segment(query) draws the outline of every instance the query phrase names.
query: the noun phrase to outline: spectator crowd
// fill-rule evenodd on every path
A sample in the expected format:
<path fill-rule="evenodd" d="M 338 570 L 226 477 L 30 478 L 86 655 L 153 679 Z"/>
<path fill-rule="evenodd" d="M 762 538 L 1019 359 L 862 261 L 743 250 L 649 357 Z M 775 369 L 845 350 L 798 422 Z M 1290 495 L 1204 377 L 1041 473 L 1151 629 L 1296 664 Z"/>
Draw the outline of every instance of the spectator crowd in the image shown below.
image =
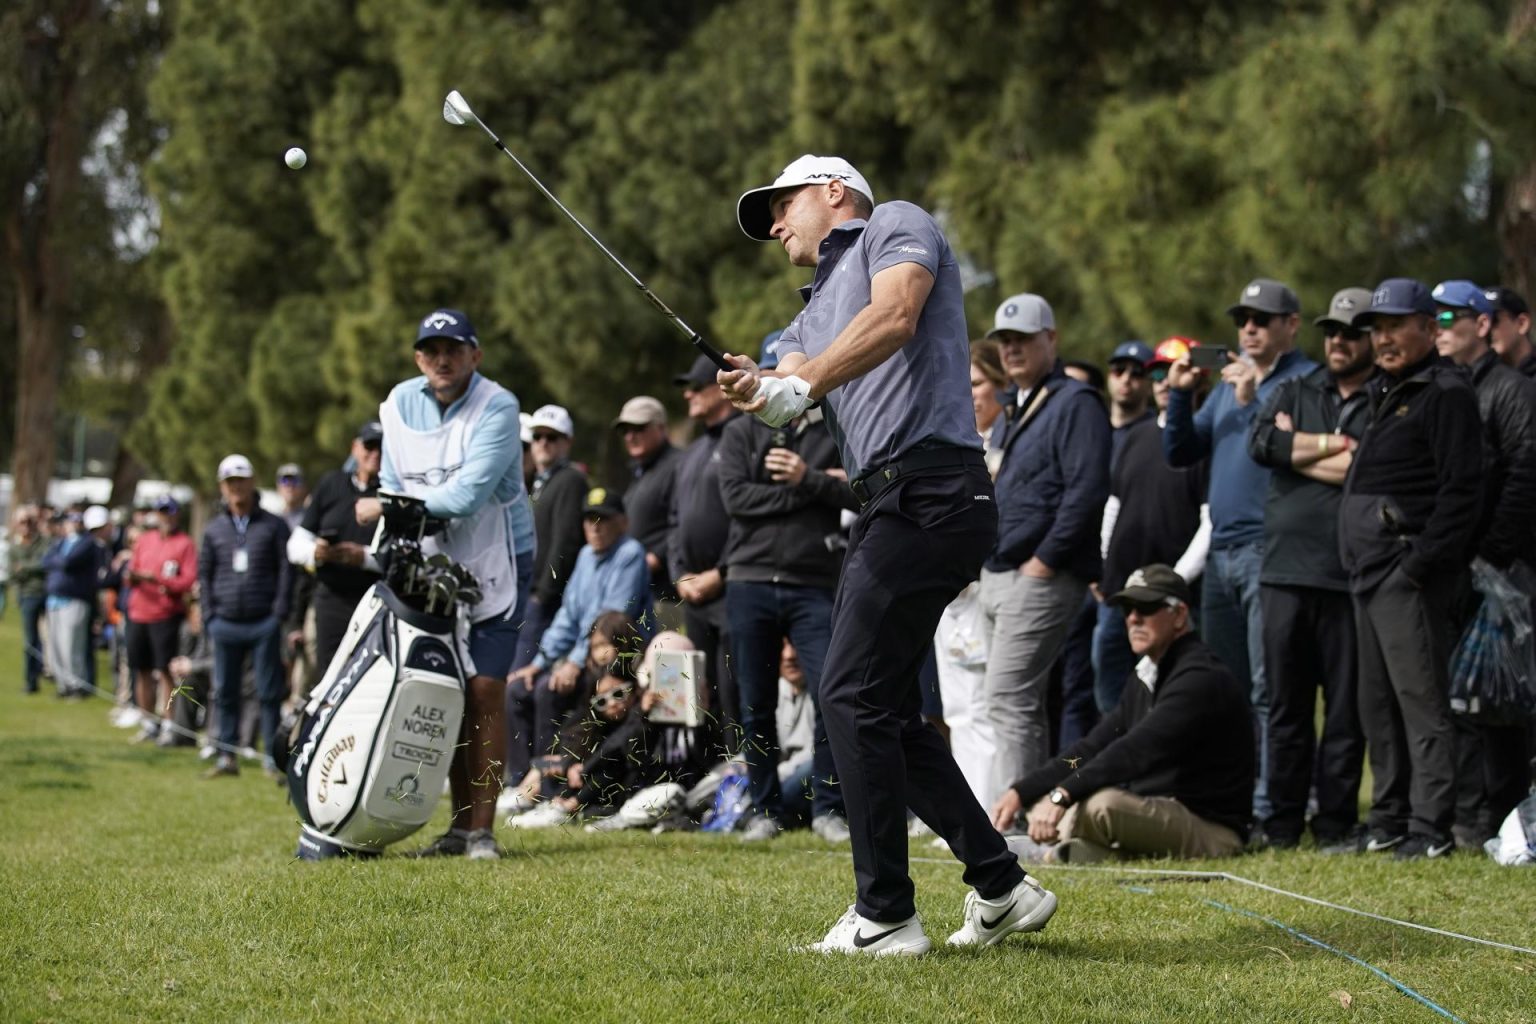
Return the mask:
<path fill-rule="evenodd" d="M 1061 358 L 1064 333 L 1046 296 L 1011 295 L 969 350 L 975 424 L 996 489 L 998 535 L 978 578 L 946 609 L 920 675 L 924 716 L 949 745 L 967 784 L 1022 859 L 1077 862 L 1135 855 L 1226 856 L 1257 847 L 1417 859 L 1482 847 L 1533 785 L 1532 703 L 1496 699 L 1456 673 L 1491 576 L 1536 599 L 1536 362 L 1528 303 L 1509 288 L 1395 278 L 1341 289 L 1309 324 L 1291 287 L 1262 277 L 1236 293 L 1230 341 L 1123 341 L 1103 367 Z M 524 413 L 493 395 L 521 426 L 464 509 L 491 507 L 516 579 L 494 611 L 509 623 L 505 662 L 477 646 L 468 728 L 498 734 L 466 781 L 512 827 L 713 829 L 761 843 L 795 827 L 840 844 L 850 837 L 818 698 L 849 522 L 873 496 L 840 466 L 835 426 L 816 407 L 781 428 L 735 410 L 702 356 L 673 380 L 687 425 L 651 394 L 616 403 L 610 429 L 630 462 L 626 480 L 593 479 L 570 411 L 552 404 Z M 16 508 L 9 521 L 4 578 L 24 632 L 23 688 L 37 694 L 49 678 L 61 699 L 114 691 L 114 718 L 143 742 L 201 747 L 208 778 L 237 775 L 246 756 L 278 778 L 278 730 L 326 673 L 358 603 L 382 572 L 371 548 L 379 489 L 411 475 L 394 438 L 429 425 L 393 419 L 388 402 L 312 489 L 294 463 L 275 473 L 283 514 L 263 510 L 251 460 L 232 453 L 217 467 L 218 507 L 194 540 L 176 499 L 113 515 L 100 506 Z M 449 359 L 480 346 L 462 312 L 434 312 L 417 334 L 418 365 Z M 479 816 L 433 843 L 428 854 L 497 852 Z M 476 403 L 474 368 L 451 404 L 440 386 L 431 429 Z M 110 649 L 116 684 L 96 679 L 97 647 Z M 777 331 L 763 339 L 759 366 L 773 368 Z M 1367 814 L 1358 813 L 1366 759 L 1372 771 Z"/>

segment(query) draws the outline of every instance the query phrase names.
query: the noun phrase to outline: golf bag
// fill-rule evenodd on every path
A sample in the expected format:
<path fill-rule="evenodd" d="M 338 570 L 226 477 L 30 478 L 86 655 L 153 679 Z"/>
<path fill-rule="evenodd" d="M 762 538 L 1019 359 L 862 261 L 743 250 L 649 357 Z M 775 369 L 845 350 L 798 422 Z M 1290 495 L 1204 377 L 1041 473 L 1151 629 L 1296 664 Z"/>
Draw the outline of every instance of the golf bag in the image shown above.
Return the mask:
<path fill-rule="evenodd" d="M 302 818 L 297 857 L 311 861 L 345 855 L 372 856 L 426 824 L 441 793 L 458 739 L 464 706 L 464 686 L 473 666 L 467 665 L 467 620 L 459 608 L 479 600 L 478 584 L 468 572 L 440 555 L 425 557 L 420 540 L 444 524 L 427 516 L 422 501 L 381 492 L 384 511 L 373 546 L 385 575 L 359 602 L 338 651 L 286 737 L 286 773 L 291 800 Z"/>

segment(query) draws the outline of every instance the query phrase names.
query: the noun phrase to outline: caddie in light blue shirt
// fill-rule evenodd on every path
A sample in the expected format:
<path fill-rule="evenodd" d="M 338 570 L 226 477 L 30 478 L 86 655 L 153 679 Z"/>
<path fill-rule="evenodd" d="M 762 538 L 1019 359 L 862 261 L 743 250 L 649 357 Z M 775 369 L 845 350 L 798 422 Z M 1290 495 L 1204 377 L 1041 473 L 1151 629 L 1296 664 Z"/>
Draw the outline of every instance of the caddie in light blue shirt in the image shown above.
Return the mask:
<path fill-rule="evenodd" d="M 431 515 L 447 520 L 447 528 L 422 542 L 425 553 L 441 553 L 468 569 L 480 583 L 482 598 L 469 612 L 468 654 L 474 671 L 466 686 L 463 734 L 450 774 L 454 812 L 451 829 L 418 853 L 423 856 L 464 855 L 474 859 L 492 859 L 501 855 L 491 831 L 507 743 L 504 711 L 505 683 L 514 656 L 531 577 L 534 545 L 533 521 L 523 481 L 518 399 L 511 392 L 478 373 L 482 349 L 466 314 L 457 309 L 437 309 L 420 321 L 414 357 L 421 375 L 398 384 L 379 408 L 384 438 L 380 488 L 422 499 Z M 370 512 L 377 515 L 377 500 L 363 498 L 358 508 L 371 501 Z"/>

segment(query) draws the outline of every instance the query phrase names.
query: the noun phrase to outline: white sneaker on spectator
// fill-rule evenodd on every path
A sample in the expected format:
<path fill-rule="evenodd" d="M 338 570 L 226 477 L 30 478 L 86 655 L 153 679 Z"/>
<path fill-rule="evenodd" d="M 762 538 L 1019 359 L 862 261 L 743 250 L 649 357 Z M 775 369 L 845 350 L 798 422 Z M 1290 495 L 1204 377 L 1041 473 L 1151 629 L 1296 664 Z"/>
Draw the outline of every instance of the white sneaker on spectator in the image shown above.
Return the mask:
<path fill-rule="evenodd" d="M 1043 929 L 1056 910 L 1057 900 L 1054 894 L 1042 888 L 1033 878 L 1026 876 L 1009 894 L 997 900 L 984 900 L 974 891 L 967 894 L 964 905 L 964 924 L 947 939 L 950 946 L 989 946 L 1016 932 L 1031 932 Z"/>
<path fill-rule="evenodd" d="M 136 744 L 152 743 L 156 741 L 160 734 L 160 729 L 158 724 L 152 721 L 145 721 L 138 734 L 129 741 Z"/>
<path fill-rule="evenodd" d="M 109 719 L 112 725 L 119 728 L 131 728 L 141 724 L 142 714 L 139 708 L 132 705 L 117 705 L 109 715 Z"/>
<path fill-rule="evenodd" d="M 211 743 L 206 743 L 199 748 L 198 754 L 199 760 L 211 760 L 218 752 L 217 748 Z"/>
<path fill-rule="evenodd" d="M 496 813 L 510 815 L 522 813 L 532 809 L 535 805 L 534 801 L 519 789 L 515 787 L 505 787 L 497 798 L 496 805 Z"/>
<path fill-rule="evenodd" d="M 851 906 L 820 942 L 805 947 L 797 947 L 796 951 L 882 956 L 889 955 L 919 956 L 931 950 L 931 942 L 925 933 L 918 914 L 898 924 L 872 921 L 858 914 L 855 906 Z"/>
<path fill-rule="evenodd" d="M 782 831 L 782 827 L 770 817 L 764 814 L 756 814 L 749 818 L 744 824 L 741 830 L 740 841 L 744 843 L 761 842 L 776 839 Z"/>
<path fill-rule="evenodd" d="M 521 829 L 538 828 L 546 828 L 566 824 L 573 816 L 551 801 L 543 803 L 524 813 L 510 817 L 506 823 L 508 827 Z"/>
<path fill-rule="evenodd" d="M 845 818 L 837 814 L 824 814 L 814 818 L 811 825 L 812 832 L 827 843 L 832 844 L 843 844 L 851 841 L 851 831 Z"/>
<path fill-rule="evenodd" d="M 601 833 L 623 831 L 634 826 L 620 814 L 616 813 L 595 820 L 585 825 L 583 831 L 589 833 Z"/>
<path fill-rule="evenodd" d="M 498 860 L 502 855 L 502 851 L 495 839 L 490 829 L 471 830 L 465 841 L 465 858 L 472 860 Z"/>

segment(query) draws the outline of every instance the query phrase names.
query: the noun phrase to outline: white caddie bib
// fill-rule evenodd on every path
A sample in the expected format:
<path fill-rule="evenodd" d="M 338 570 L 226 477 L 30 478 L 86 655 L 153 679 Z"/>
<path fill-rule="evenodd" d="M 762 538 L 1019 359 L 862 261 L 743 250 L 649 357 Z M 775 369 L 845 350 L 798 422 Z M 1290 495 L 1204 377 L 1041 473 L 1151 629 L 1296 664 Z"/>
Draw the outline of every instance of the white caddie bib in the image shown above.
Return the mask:
<path fill-rule="evenodd" d="M 431 430 L 418 430 L 408 427 L 390 399 L 379 407 L 386 450 L 408 496 L 423 498 L 431 491 L 453 479 L 466 461 L 473 432 L 490 401 L 506 389 L 483 377 L 475 385 L 463 408 L 450 420 Z M 448 520 L 448 528 L 423 542 L 425 554 L 442 553 L 471 571 L 482 586 L 482 600 L 469 611 L 470 620 L 476 623 L 510 615 L 516 602 L 517 580 L 508 527 L 507 509 L 522 497 L 521 489 L 510 501 L 500 502 L 493 497 L 472 515 Z"/>

